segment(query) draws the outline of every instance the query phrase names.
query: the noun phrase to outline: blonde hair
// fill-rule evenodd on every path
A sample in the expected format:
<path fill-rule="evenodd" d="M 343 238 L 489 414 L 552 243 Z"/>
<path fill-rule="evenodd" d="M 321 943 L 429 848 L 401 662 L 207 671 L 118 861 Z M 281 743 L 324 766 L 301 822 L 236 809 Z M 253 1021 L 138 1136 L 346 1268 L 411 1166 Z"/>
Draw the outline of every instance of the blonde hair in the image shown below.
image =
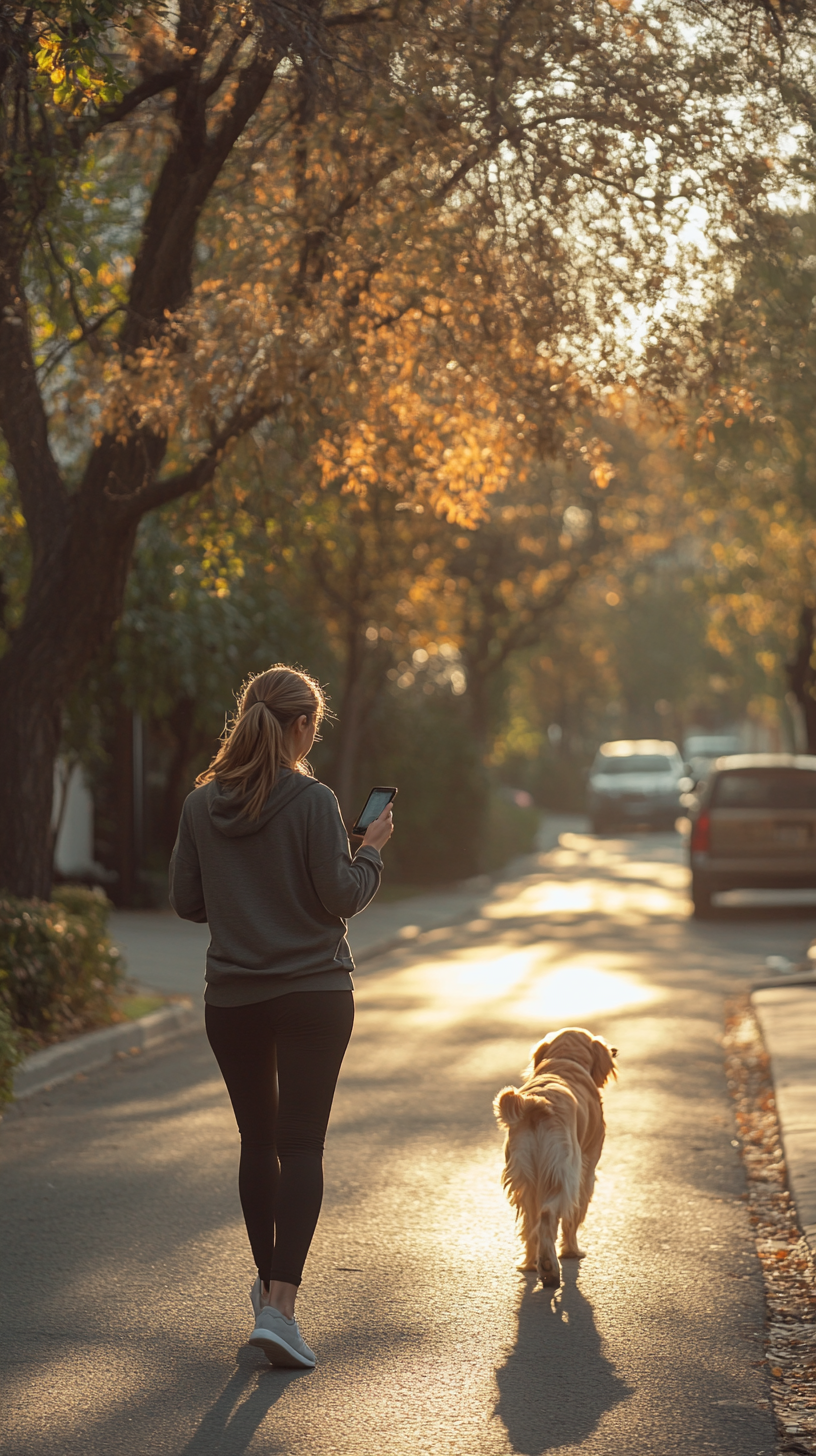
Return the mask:
<path fill-rule="evenodd" d="M 241 689 L 237 712 L 208 768 L 196 780 L 197 787 L 216 779 L 220 787 L 235 792 L 244 798 L 246 815 L 257 820 L 275 783 L 282 764 L 308 776 L 312 771 L 304 759 L 291 764 L 285 737 L 293 722 L 303 715 L 315 719 L 318 728 L 326 712 L 325 696 L 318 682 L 302 670 L 278 664 L 248 679 Z"/>

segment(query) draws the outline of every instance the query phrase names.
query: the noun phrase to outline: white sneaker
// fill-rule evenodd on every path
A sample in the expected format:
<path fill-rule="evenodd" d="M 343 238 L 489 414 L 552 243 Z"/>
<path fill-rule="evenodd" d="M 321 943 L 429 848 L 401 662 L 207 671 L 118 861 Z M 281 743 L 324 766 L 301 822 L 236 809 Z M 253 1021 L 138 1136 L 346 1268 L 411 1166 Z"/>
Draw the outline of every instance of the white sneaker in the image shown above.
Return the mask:
<path fill-rule="evenodd" d="M 297 1321 L 286 1317 L 277 1309 L 269 1305 L 262 1308 L 256 1320 L 256 1326 L 249 1340 L 250 1345 L 263 1349 L 272 1365 L 290 1368 L 313 1369 L 316 1364 L 316 1357 L 301 1336 Z"/>

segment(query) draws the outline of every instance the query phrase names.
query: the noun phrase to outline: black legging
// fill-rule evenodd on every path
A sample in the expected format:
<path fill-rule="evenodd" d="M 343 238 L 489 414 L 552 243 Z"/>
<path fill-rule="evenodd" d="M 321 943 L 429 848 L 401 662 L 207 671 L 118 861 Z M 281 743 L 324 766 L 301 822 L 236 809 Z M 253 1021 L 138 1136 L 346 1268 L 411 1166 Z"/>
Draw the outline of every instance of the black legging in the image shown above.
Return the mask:
<path fill-rule="evenodd" d="M 241 1138 L 239 1192 L 251 1248 L 262 1281 L 278 1280 L 298 1286 L 321 1208 L 323 1189 L 323 1147 L 336 1083 L 355 1017 L 352 991 L 298 991 L 257 1004 L 228 1008 L 206 1005 L 205 1016 L 207 1034 L 229 1092 Z"/>

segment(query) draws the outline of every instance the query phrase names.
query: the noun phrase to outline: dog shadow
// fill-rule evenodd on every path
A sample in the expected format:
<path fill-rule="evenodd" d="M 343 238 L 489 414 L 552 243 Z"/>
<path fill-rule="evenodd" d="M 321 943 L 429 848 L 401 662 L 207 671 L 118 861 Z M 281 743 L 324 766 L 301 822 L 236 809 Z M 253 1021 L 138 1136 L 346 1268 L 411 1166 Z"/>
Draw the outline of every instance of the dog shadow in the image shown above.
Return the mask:
<path fill-rule="evenodd" d="M 292 1381 L 307 1378 L 311 1372 L 279 1369 L 259 1361 L 257 1352 L 249 1346 L 240 1351 L 236 1359 L 236 1369 L 190 1439 L 180 1451 L 179 1456 L 210 1456 L 216 1452 L 221 1456 L 241 1456 L 249 1447 L 271 1408 L 282 1398 Z M 276 1443 L 264 1447 L 269 1456 L 283 1452 L 283 1448 Z"/>
<path fill-rule="evenodd" d="M 529 1275 L 519 1308 L 517 1342 L 503 1367 L 496 1372 L 499 1394 L 496 1410 L 506 1429 L 514 1452 L 535 1456 L 562 1447 L 577 1447 L 593 1432 L 603 1415 L 632 1393 L 603 1354 L 601 1338 L 595 1325 L 591 1306 L 578 1287 L 578 1261 L 565 1261 L 562 1267 L 563 1286 L 559 1297 L 538 1286 L 535 1276 Z"/>

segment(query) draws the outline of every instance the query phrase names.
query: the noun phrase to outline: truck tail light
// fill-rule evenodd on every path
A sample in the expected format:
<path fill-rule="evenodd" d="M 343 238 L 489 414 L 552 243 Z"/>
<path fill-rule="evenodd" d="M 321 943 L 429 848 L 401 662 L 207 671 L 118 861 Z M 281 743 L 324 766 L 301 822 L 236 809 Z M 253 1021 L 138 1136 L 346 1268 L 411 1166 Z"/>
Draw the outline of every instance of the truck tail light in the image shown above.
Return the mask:
<path fill-rule="evenodd" d="M 708 852 L 710 848 L 710 839 L 711 823 L 709 813 L 705 810 L 693 824 L 691 838 L 691 851 L 696 852 Z"/>

